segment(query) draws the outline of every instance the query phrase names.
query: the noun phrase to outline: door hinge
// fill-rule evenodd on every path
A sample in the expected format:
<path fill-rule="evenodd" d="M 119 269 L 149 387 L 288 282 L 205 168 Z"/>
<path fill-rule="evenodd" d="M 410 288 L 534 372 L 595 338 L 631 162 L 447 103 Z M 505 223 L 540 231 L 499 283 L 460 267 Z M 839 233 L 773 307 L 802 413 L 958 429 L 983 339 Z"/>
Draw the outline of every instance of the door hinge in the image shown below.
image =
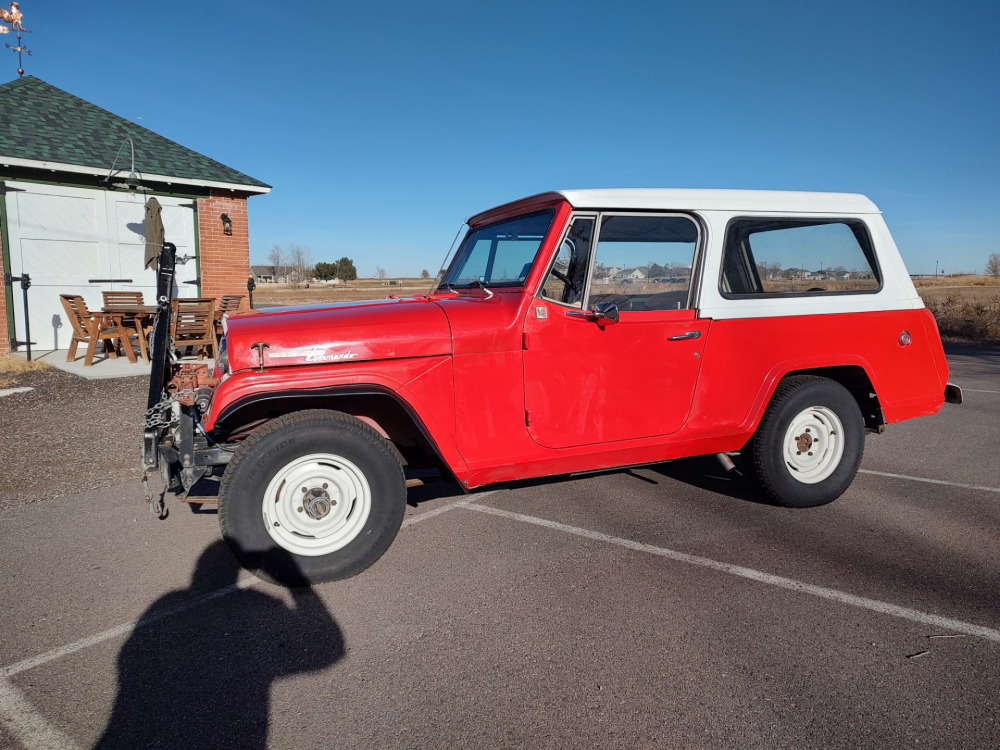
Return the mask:
<path fill-rule="evenodd" d="M 532 415 L 530 410 L 525 410 L 525 424 L 530 427 L 532 424 Z"/>
<path fill-rule="evenodd" d="M 529 338 L 528 333 L 523 333 L 522 340 L 522 349 L 524 350 L 528 350 L 528 344 Z"/>

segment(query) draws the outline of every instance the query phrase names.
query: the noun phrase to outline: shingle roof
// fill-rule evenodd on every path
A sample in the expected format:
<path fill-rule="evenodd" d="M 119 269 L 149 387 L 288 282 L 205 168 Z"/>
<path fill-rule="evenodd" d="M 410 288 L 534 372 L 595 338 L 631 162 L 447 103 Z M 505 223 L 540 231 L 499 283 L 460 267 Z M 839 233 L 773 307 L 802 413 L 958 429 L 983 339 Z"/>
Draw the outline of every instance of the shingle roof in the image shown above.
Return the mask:
<path fill-rule="evenodd" d="M 266 192 L 270 186 L 181 145 L 32 76 L 28 76 L 0 85 L 0 157 L 102 170 L 110 170 L 113 162 L 127 176 L 131 166 L 131 156 L 127 143 L 116 161 L 116 155 L 128 135 L 134 143 L 136 171 L 143 175 L 159 175 L 198 184 L 221 184 L 257 189 L 252 192 Z"/>

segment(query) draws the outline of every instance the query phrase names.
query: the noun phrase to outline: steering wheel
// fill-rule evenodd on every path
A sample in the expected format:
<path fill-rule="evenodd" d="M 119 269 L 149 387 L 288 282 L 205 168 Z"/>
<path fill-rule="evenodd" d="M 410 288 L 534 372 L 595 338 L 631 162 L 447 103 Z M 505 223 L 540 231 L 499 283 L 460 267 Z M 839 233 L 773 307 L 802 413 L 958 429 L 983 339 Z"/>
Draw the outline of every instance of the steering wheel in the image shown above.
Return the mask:
<path fill-rule="evenodd" d="M 551 274 L 555 276 L 555 277 L 569 286 L 575 291 L 577 291 L 576 286 L 566 275 L 554 267 L 551 270 Z"/>

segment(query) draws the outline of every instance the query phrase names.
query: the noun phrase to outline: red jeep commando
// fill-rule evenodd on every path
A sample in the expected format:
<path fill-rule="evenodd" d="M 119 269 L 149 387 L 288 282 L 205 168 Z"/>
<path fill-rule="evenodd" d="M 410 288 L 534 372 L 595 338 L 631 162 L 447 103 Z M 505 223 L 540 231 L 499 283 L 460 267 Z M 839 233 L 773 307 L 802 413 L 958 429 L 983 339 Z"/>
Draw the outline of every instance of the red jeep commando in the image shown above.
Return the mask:
<path fill-rule="evenodd" d="M 413 298 L 276 308 L 229 316 L 216 372 L 166 361 L 172 345 L 158 320 L 144 454 L 144 470 L 159 473 L 184 496 L 198 479 L 223 469 L 218 500 L 221 532 L 243 564 L 258 576 L 291 585 L 345 578 L 366 569 L 384 553 L 399 530 L 406 503 L 405 467 L 435 466 L 466 489 L 497 482 L 667 461 L 693 455 L 741 453 L 743 471 L 772 502 L 795 508 L 828 504 L 849 488 L 861 461 L 866 433 L 881 433 L 889 423 L 937 413 L 945 400 L 960 402 L 961 391 L 947 383 L 948 369 L 934 319 L 917 294 L 878 208 L 862 195 L 720 190 L 617 189 L 548 192 L 494 208 L 468 219 L 468 232 L 433 292 Z"/>

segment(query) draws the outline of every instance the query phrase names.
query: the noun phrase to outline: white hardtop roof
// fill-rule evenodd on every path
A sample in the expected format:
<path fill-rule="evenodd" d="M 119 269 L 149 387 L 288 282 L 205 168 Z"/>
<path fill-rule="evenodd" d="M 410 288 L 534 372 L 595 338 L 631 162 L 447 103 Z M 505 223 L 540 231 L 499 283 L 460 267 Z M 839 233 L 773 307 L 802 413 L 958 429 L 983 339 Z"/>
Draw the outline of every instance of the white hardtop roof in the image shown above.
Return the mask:
<path fill-rule="evenodd" d="M 699 189 L 623 188 L 617 189 L 555 190 L 577 209 L 678 210 L 702 210 L 825 213 L 847 213 L 851 214 L 880 213 L 876 205 L 862 194 L 757 190 Z"/>

